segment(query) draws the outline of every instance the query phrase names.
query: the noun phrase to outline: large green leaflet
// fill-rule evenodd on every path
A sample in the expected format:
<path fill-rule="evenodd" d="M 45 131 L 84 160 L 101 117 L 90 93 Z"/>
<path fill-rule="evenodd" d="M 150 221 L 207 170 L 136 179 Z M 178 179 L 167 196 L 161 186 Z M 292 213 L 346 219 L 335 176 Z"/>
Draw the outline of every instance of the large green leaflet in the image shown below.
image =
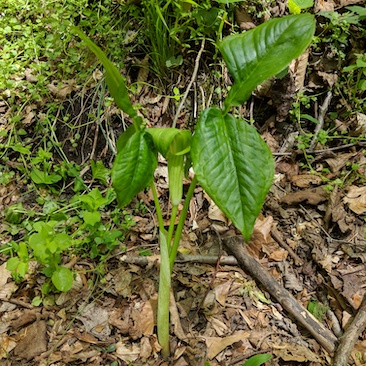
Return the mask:
<path fill-rule="evenodd" d="M 315 30 L 315 24 L 313 15 L 309 14 L 300 14 L 270 20 L 250 31 L 240 34 L 230 36 L 225 38 L 219 46 L 227 66 L 235 81 L 225 101 L 225 107 L 226 111 L 233 105 L 240 105 L 250 97 L 252 91 L 260 84 L 272 76 L 277 74 L 281 71 L 295 58 L 299 56 L 310 43 Z"/>
<path fill-rule="evenodd" d="M 106 84 L 111 95 L 114 99 L 116 104 L 120 109 L 126 113 L 139 125 L 142 123 L 141 117 L 139 117 L 130 100 L 128 94 L 124 79 L 116 67 L 107 57 L 102 50 L 79 29 L 76 27 L 71 28 L 77 33 L 79 37 L 83 40 L 91 51 L 97 56 L 99 60 L 103 65 L 105 69 Z"/>
<path fill-rule="evenodd" d="M 146 130 L 140 130 L 134 134 L 127 140 L 125 145 L 118 153 L 115 159 L 112 170 L 112 180 L 113 186 L 116 192 L 119 205 L 122 207 L 128 204 L 137 194 L 148 186 L 152 180 L 157 166 L 157 155 L 152 148 L 152 140 L 150 135 L 146 133 Z"/>
<path fill-rule="evenodd" d="M 260 211 L 266 195 L 272 183 L 274 172 L 274 163 L 271 152 L 254 127 L 243 121 L 235 118 L 231 115 L 226 115 L 219 109 L 214 107 L 204 111 L 200 116 L 193 139 L 191 152 L 194 170 L 201 185 L 218 206 L 242 233 L 245 240 L 249 240 L 256 219 Z"/>

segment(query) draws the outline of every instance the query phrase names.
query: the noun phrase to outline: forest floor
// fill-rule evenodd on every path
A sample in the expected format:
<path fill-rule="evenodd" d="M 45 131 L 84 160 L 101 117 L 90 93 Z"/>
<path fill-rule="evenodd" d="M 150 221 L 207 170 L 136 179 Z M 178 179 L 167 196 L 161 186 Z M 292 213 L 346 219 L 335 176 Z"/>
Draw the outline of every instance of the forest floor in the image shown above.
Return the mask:
<path fill-rule="evenodd" d="M 27 97 L 21 108 L 15 110 L 12 103 L 20 105 L 21 91 L 1 87 L 0 118 L 1 165 L 0 182 L 0 366 L 27 365 L 109 365 L 240 366 L 253 355 L 267 352 L 274 357 L 264 365 L 330 365 L 340 338 L 360 309 L 366 290 L 366 153 L 366 94 L 366 59 L 364 55 L 366 31 L 365 12 L 347 6 L 363 3 L 355 0 L 316 1 L 310 12 L 329 11 L 318 18 L 317 40 L 291 67 L 287 75 L 257 89 L 249 101 L 236 110 L 242 117 L 252 121 L 273 153 L 276 165 L 275 178 L 249 242 L 239 246 L 260 264 L 259 268 L 241 262 L 238 247 L 229 245 L 231 239 L 240 235 L 205 192 L 198 186 L 191 201 L 176 263 L 173 270 L 170 323 L 171 359 L 162 360 L 156 332 L 159 256 L 158 233 L 153 197 L 149 190 L 140 193 L 126 209 L 117 209 L 110 185 L 110 172 L 118 136 L 131 122 L 111 102 L 100 107 L 100 98 L 108 99 L 99 65 L 85 86 L 72 79 L 50 83 L 47 98 L 52 99 L 52 114 L 47 103 Z M 212 67 L 214 48 L 207 40 L 204 51 L 197 59 L 201 43 L 182 52 L 184 62 L 167 75 L 157 77 L 143 52 L 124 58 L 124 70 L 133 100 L 150 126 L 170 126 L 181 102 L 177 128 L 192 128 L 200 111 L 220 99 L 231 81 L 223 62 L 218 61 Z M 52 235 L 68 235 L 71 246 L 59 252 L 59 261 L 76 274 L 71 291 L 57 292 L 42 271 L 46 263 L 35 260 L 29 245 L 37 227 L 36 222 L 52 222 Z M 248 13 L 242 3 L 235 5 L 233 20 L 239 29 L 250 29 L 267 18 L 288 15 L 285 3 L 266 3 L 266 14 L 260 19 Z M 80 197 L 89 195 L 95 188 L 100 193 L 92 199 L 106 199 L 98 207 L 102 224 L 92 230 L 84 225 L 86 207 Z M 164 216 L 170 212 L 166 161 L 161 159 L 155 175 L 155 181 Z M 359 366 L 366 364 L 366 333 L 362 328 L 348 363 Z M 38 72 L 27 69 L 13 74 L 13 78 L 36 84 Z M 309 322 L 299 319 L 298 309 L 308 309 L 315 318 Z M 17 270 L 6 267 L 10 257 L 17 258 Z M 182 97 L 192 79 L 193 83 L 187 98 Z M 276 283 L 284 292 L 276 298 Z M 263 272 L 271 275 L 268 283 L 263 280 Z M 198 62 L 199 67 L 193 80 L 194 68 Z M 22 273 L 22 263 L 26 263 L 26 273 Z M 359 68 L 343 69 L 352 65 Z"/>

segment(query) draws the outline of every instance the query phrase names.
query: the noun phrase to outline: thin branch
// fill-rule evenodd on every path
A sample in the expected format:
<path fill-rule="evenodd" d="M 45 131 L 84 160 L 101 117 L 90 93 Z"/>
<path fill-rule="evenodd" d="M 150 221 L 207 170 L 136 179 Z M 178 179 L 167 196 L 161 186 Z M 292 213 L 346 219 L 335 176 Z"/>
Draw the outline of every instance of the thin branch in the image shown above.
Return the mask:
<path fill-rule="evenodd" d="M 319 124 L 316 126 L 313 137 L 310 144 L 310 150 L 313 150 L 315 146 L 319 132 L 324 126 L 325 119 L 325 115 L 328 110 L 332 97 L 332 92 L 328 91 L 327 95 L 323 103 L 319 108 L 319 115 L 318 120 Z"/>
<path fill-rule="evenodd" d="M 345 331 L 344 335 L 340 338 L 340 342 L 335 354 L 333 366 L 347 366 L 351 352 L 359 337 L 366 327 L 366 294 L 364 297 L 355 317 L 352 322 Z"/>
<path fill-rule="evenodd" d="M 198 53 L 195 61 L 195 65 L 191 80 L 190 81 L 185 92 L 179 105 L 173 121 L 172 127 L 175 128 L 181 111 L 190 91 L 195 80 L 197 76 L 199 65 L 200 59 L 204 49 L 205 43 L 205 39 L 203 39 L 201 45 L 201 47 Z"/>

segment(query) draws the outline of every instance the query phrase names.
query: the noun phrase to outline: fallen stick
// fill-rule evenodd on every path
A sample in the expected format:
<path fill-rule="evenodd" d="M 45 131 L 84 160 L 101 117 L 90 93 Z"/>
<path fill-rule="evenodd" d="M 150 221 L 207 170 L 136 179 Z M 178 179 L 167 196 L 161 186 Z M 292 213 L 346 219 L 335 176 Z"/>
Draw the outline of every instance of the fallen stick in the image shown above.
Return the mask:
<path fill-rule="evenodd" d="M 339 341 L 339 345 L 335 354 L 333 366 L 347 366 L 350 355 L 353 348 L 359 337 L 366 327 L 366 294 L 364 297 L 355 317 L 350 325 L 346 329 L 343 335 Z"/>
<path fill-rule="evenodd" d="M 337 337 L 329 330 L 325 327 L 306 309 L 285 289 L 266 271 L 263 268 L 254 258 L 249 255 L 245 249 L 243 239 L 238 236 L 223 238 L 223 245 L 227 248 L 228 252 L 235 256 L 241 268 L 262 284 L 266 289 L 281 305 L 298 323 L 312 334 L 312 335 L 328 353 L 332 353 L 335 351 L 337 342 Z"/>
<path fill-rule="evenodd" d="M 183 255 L 178 253 L 175 263 L 194 263 L 209 264 L 216 265 L 218 260 L 218 256 L 214 256 L 212 255 L 208 256 L 202 255 Z M 160 256 L 148 256 L 146 257 L 130 256 L 125 255 L 120 258 L 120 261 L 125 263 L 134 264 L 143 267 L 149 264 L 149 263 L 160 262 Z M 227 265 L 234 266 L 238 265 L 237 259 L 233 256 L 222 256 L 220 259 L 220 265 Z"/>

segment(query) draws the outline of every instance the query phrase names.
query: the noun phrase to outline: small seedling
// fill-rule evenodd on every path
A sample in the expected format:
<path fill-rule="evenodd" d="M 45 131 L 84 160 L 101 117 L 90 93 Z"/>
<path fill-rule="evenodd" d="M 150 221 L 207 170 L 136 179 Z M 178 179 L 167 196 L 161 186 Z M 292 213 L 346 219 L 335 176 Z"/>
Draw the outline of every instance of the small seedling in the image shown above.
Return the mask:
<path fill-rule="evenodd" d="M 257 355 L 253 356 L 246 361 L 243 365 L 244 366 L 259 366 L 261 365 L 272 358 L 272 355 L 268 354 L 259 354 L 261 355 Z"/>

